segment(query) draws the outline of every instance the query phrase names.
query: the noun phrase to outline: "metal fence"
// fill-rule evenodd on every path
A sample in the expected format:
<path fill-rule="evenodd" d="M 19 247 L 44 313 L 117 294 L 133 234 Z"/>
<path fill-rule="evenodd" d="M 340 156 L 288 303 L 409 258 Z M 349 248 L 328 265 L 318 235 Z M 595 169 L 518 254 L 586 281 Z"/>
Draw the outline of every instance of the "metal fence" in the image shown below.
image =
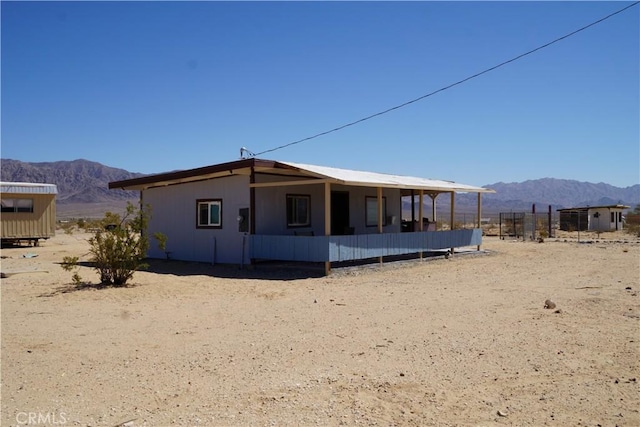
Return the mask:
<path fill-rule="evenodd" d="M 541 238 L 554 237 L 556 229 L 553 215 L 550 213 L 505 212 L 499 214 L 499 234 L 501 239 L 508 237 L 525 240 L 536 240 Z"/>

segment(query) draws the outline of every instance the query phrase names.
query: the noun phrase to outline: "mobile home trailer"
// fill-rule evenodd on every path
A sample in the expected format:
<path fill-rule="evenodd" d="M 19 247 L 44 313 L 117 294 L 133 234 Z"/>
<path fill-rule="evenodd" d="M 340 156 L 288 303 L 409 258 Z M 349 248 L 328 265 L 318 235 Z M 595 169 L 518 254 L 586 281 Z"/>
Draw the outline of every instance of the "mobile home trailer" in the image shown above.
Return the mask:
<path fill-rule="evenodd" d="M 0 195 L 1 211 L 0 215 L 1 229 L 1 242 L 14 242 L 27 241 L 37 246 L 40 239 L 47 239 L 55 235 L 56 215 L 56 201 L 57 187 L 53 184 L 10 182 L 0 182 Z"/>
<path fill-rule="evenodd" d="M 482 242 L 482 231 L 479 224 L 473 229 L 437 230 L 420 220 L 411 230 L 402 228 L 402 197 L 418 198 L 418 218 L 424 218 L 422 210 L 424 195 L 434 200 L 431 221 L 435 222 L 435 198 L 444 194 L 450 200 L 452 225 L 454 213 L 454 192 L 477 193 L 478 201 L 477 219 L 481 217 L 481 194 L 495 192 L 490 189 L 446 181 L 254 158 L 250 158 L 194 169 L 170 172 L 109 183 L 109 189 L 140 190 L 142 204 L 151 206 L 153 215 L 149 223 L 149 236 L 159 231 L 168 237 L 170 255 L 177 260 L 233 264 L 253 263 L 267 260 L 324 263 L 325 274 L 329 274 L 332 263 L 377 259 L 382 262 L 384 257 L 448 250 L 473 245 L 479 249 Z M 151 247 L 149 253 L 151 258 L 161 258 L 166 254 Z"/>

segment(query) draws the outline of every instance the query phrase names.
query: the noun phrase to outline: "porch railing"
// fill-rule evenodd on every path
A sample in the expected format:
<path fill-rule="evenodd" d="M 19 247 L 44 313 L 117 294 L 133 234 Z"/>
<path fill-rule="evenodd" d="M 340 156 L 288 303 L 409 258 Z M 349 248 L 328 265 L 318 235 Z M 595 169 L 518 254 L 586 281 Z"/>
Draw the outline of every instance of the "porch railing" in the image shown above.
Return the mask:
<path fill-rule="evenodd" d="M 459 230 L 372 234 L 329 236 L 296 236 L 274 235 L 249 235 L 250 258 L 258 259 L 313 262 L 333 262 L 359 260 L 384 256 L 402 255 L 420 252 L 481 245 L 482 241 L 482 234 L 481 229 L 463 229 Z"/>

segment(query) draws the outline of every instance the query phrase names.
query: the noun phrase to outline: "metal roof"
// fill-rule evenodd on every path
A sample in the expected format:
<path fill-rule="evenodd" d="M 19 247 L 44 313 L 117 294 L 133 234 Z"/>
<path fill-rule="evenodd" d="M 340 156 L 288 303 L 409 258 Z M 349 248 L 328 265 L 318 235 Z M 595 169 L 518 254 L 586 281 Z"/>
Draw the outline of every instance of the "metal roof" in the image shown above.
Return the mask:
<path fill-rule="evenodd" d="M 280 163 L 327 178 L 331 178 L 343 184 L 361 186 L 386 187 L 395 187 L 405 189 L 410 189 L 454 192 L 494 193 L 495 191 L 490 189 L 463 184 L 450 181 L 438 180 L 415 177 L 345 169 L 288 162 L 281 161 Z"/>
<path fill-rule="evenodd" d="M 393 188 L 398 188 L 406 190 L 422 190 L 438 192 L 457 192 L 494 193 L 494 190 L 449 181 L 437 180 L 414 177 L 344 169 L 282 161 L 251 158 L 194 169 L 150 175 L 121 181 L 109 182 L 109 189 L 143 190 L 152 187 L 171 185 L 239 174 L 248 175 L 252 169 L 257 173 L 266 173 L 302 177 L 309 180 L 309 184 L 313 183 L 314 179 L 321 179 L 340 184 L 358 186 Z M 281 181 L 282 186 L 287 185 L 285 181 Z"/>
<path fill-rule="evenodd" d="M 582 207 L 566 208 L 557 209 L 558 212 L 576 212 L 580 211 L 582 212 L 587 211 L 593 209 L 628 209 L 631 207 L 625 205 L 619 204 L 614 205 L 591 206 Z"/>
<path fill-rule="evenodd" d="M 54 184 L 37 183 L 15 182 L 0 182 L 0 193 L 5 194 L 57 194 L 57 186 Z"/>

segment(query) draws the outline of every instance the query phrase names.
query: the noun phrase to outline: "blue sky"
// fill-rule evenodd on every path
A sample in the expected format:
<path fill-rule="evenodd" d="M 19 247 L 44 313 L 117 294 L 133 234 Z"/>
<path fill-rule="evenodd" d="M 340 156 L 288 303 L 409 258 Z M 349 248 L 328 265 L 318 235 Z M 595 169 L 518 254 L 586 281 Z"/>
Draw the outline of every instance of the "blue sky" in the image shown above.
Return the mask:
<path fill-rule="evenodd" d="M 86 159 L 135 172 L 154 173 L 238 160 L 240 146 L 258 153 L 338 127 L 437 90 L 564 35 L 632 3 L 624 2 L 57 2 L 1 2 L 2 157 L 31 162 Z M 639 5 L 604 22 L 506 66 L 398 110 L 334 133 L 259 156 L 271 159 L 451 180 L 476 185 L 551 177 L 603 183 L 624 187 L 640 183 Z"/>

